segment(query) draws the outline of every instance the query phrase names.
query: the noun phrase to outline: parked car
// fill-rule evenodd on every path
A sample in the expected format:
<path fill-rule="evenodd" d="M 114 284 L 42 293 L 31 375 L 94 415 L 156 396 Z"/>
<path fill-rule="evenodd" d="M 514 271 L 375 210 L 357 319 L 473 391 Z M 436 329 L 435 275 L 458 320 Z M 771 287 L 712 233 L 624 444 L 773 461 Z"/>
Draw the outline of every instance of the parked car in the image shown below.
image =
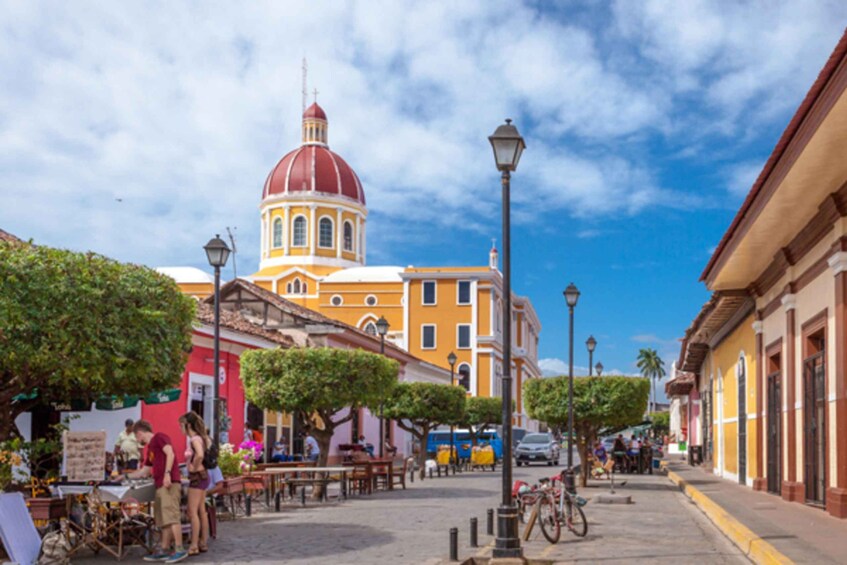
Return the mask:
<path fill-rule="evenodd" d="M 519 466 L 533 462 L 545 462 L 549 465 L 559 465 L 560 447 L 557 441 L 553 438 L 552 434 L 546 433 L 532 433 L 526 435 L 517 446 L 515 450 L 515 455 L 516 465 Z"/>

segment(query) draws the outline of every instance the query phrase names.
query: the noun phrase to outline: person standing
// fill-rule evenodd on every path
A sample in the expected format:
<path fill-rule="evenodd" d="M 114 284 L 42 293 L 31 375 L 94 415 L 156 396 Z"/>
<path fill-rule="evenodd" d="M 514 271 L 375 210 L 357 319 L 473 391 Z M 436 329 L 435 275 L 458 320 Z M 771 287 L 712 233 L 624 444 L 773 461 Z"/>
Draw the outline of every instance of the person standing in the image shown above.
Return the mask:
<path fill-rule="evenodd" d="M 307 459 L 310 461 L 318 461 L 320 454 L 320 449 L 319 445 L 313 436 L 309 433 L 305 438 L 304 442 L 306 449 Z"/>
<path fill-rule="evenodd" d="M 152 476 L 156 487 L 154 519 L 161 532 L 160 547 L 151 554 L 144 556 L 143 560 L 149 562 L 177 563 L 186 559 L 188 555 L 182 544 L 182 531 L 180 521 L 181 481 L 171 440 L 167 435 L 160 432 L 154 433 L 151 424 L 143 419 L 133 424 L 133 432 L 140 446 L 147 448 L 144 465 L 141 469 L 126 474 L 130 479 L 143 478 Z"/>
<path fill-rule="evenodd" d="M 132 419 L 125 420 L 125 429 L 119 433 L 115 446 L 114 453 L 118 466 L 118 471 L 122 472 L 125 470 L 137 470 L 140 457 L 140 450 L 138 442 L 133 432 L 133 425 L 134 423 Z"/>
<path fill-rule="evenodd" d="M 189 441 L 189 446 L 185 453 L 189 480 L 188 499 L 188 516 L 191 522 L 191 540 L 187 554 L 191 556 L 208 551 L 209 521 L 205 506 L 205 497 L 210 484 L 210 477 L 206 466 L 207 460 L 206 455 L 211 445 L 211 440 L 206 434 L 205 423 L 199 415 L 192 411 L 180 417 L 179 422 Z"/>

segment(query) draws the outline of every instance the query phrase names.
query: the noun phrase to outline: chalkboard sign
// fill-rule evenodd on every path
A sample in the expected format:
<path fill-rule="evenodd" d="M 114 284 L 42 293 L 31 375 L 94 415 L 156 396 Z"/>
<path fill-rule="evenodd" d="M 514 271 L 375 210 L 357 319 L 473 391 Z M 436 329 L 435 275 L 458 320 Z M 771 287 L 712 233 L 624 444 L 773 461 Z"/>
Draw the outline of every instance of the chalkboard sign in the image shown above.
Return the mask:
<path fill-rule="evenodd" d="M 65 467 L 68 482 L 102 481 L 104 479 L 106 459 L 106 431 L 92 432 L 76 432 L 66 431 L 63 436 Z"/>

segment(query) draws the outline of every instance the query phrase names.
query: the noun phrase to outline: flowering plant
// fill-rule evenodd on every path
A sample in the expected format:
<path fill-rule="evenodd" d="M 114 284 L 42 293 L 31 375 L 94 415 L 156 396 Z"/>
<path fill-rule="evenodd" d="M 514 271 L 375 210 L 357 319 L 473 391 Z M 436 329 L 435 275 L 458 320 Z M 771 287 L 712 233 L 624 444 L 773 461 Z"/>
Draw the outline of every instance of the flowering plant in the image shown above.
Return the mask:
<path fill-rule="evenodd" d="M 245 458 L 251 457 L 251 452 L 246 449 L 235 450 L 235 447 L 229 443 L 225 443 L 220 446 L 218 461 L 218 465 L 224 477 L 229 478 L 240 476 L 244 468 Z"/>
<path fill-rule="evenodd" d="M 19 453 L 13 451 L 2 445 L 0 445 L 0 491 L 5 491 L 12 482 L 13 480 L 13 467 L 20 466 L 23 462 L 23 460 Z"/>
<path fill-rule="evenodd" d="M 247 450 L 251 452 L 250 456 L 252 460 L 251 463 L 254 463 L 260 461 L 264 448 L 262 444 L 257 442 L 248 440 L 243 442 L 239 446 L 241 450 Z"/>

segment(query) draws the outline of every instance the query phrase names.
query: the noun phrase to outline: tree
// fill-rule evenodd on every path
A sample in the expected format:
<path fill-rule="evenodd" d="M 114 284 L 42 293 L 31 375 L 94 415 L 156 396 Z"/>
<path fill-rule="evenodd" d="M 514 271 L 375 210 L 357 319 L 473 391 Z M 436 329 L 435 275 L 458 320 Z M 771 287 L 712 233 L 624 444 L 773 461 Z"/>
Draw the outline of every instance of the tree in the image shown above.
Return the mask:
<path fill-rule="evenodd" d="M 670 412 L 652 412 L 649 416 L 652 426 L 652 430 L 654 433 L 655 437 L 660 437 L 669 433 L 670 427 Z"/>
<path fill-rule="evenodd" d="M 464 416 L 458 424 L 468 429 L 471 440 L 473 446 L 476 446 L 481 435 L 490 425 L 496 424 L 502 421 L 502 399 L 498 398 L 478 397 L 466 397 L 465 403 Z"/>
<path fill-rule="evenodd" d="M 448 424 L 463 421 L 466 394 L 464 389 L 460 387 L 430 383 L 414 382 L 412 383 L 398 383 L 385 403 L 384 410 L 385 417 L 395 420 L 398 426 L 412 434 L 421 443 L 418 458 L 421 479 L 425 478 L 425 466 L 427 455 L 427 439 L 430 431 L 441 424 Z"/>
<path fill-rule="evenodd" d="M 146 267 L 121 263 L 93 253 L 80 253 L 17 242 L 0 241 L 0 409 L 0 442 L 17 436 L 14 418 L 39 404 L 66 403 L 76 399 L 92 401 L 102 395 L 143 394 L 176 386 L 180 381 L 191 345 L 194 302 L 182 294 L 172 279 Z"/>
<path fill-rule="evenodd" d="M 352 419 L 355 412 L 362 407 L 376 407 L 396 383 L 399 371 L 399 363 L 384 356 L 356 349 L 324 348 L 260 349 L 243 352 L 241 359 L 241 374 L 246 399 L 259 408 L 289 413 L 298 418 L 301 429 L 309 429 L 320 447 L 319 466 L 326 466 L 332 437 L 336 428 Z"/>
<path fill-rule="evenodd" d="M 646 378 L 615 376 L 574 378 L 574 432 L 581 462 L 588 461 L 590 450 L 600 430 L 607 427 L 621 427 L 639 423 L 644 413 L 649 395 L 650 383 Z M 524 403 L 531 418 L 545 422 L 551 426 L 559 426 L 567 430 L 568 412 L 568 377 L 553 377 L 541 379 L 533 379 L 525 382 L 523 390 Z M 587 485 L 588 471 L 584 468 L 580 474 L 582 487 Z"/>
<path fill-rule="evenodd" d="M 660 380 L 665 376 L 664 362 L 659 356 L 655 349 L 649 348 L 642 348 L 639 352 L 637 360 L 637 366 L 643 376 L 651 379 L 651 397 L 649 411 L 651 413 L 655 411 L 655 383 Z"/>

